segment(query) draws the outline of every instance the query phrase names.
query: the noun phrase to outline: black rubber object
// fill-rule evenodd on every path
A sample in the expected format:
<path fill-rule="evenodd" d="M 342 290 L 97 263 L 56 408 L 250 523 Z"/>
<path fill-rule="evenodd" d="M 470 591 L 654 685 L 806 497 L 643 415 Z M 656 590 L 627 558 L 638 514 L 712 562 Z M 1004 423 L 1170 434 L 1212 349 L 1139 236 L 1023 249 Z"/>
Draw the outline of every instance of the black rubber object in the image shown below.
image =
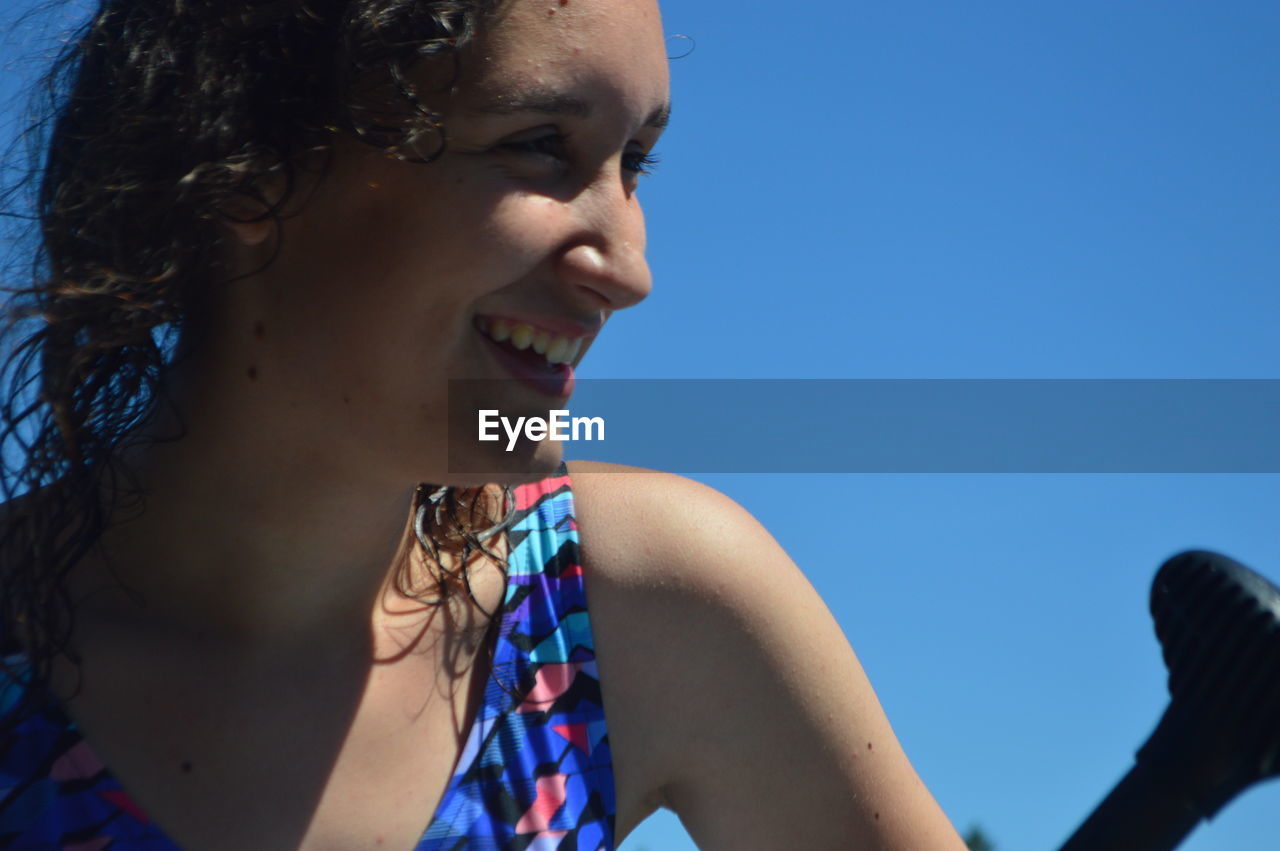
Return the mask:
<path fill-rule="evenodd" d="M 1174 848 L 1201 820 L 1213 817 L 1225 804 L 1251 784 L 1280 773 L 1280 589 L 1250 569 L 1218 553 L 1191 550 L 1169 559 L 1156 574 L 1151 593 L 1151 611 L 1167 668 L 1171 702 L 1151 736 L 1136 754 L 1136 764 L 1062 847 L 1061 851 L 1163 851 Z"/>

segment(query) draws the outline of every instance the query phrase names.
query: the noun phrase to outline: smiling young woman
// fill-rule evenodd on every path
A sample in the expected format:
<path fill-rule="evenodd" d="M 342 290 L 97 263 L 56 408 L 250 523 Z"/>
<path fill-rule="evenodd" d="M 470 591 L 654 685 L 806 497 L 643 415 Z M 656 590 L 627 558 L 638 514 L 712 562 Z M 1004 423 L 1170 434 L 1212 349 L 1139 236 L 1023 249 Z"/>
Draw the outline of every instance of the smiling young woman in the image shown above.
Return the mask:
<path fill-rule="evenodd" d="M 59 93 L 40 177 L 41 277 L 14 309 L 39 320 L 10 360 L 9 438 L 22 443 L 0 539 L 5 670 L 0 841 L 12 848 L 610 848 L 659 805 L 673 808 L 704 848 L 955 848 L 960 841 L 909 765 L 839 628 L 793 564 L 751 516 L 719 494 L 682 478 L 603 465 L 563 465 L 553 441 L 482 480 L 459 474 L 446 448 L 449 379 L 498 379 L 502 405 L 553 407 L 572 391 L 572 371 L 613 312 L 641 301 L 651 288 L 637 185 L 670 112 L 665 37 L 653 0 L 273 0 L 106 0 L 53 72 Z"/>

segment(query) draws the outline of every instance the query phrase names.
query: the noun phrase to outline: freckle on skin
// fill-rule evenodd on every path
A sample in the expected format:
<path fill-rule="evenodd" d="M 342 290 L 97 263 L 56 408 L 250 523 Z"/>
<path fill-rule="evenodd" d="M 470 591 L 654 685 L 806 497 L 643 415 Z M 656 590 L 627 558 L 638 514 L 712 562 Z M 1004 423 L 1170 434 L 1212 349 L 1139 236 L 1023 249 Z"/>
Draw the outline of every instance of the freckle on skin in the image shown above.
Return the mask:
<path fill-rule="evenodd" d="M 872 750 L 872 743 L 870 742 L 867 743 L 867 748 L 869 751 Z"/>
<path fill-rule="evenodd" d="M 258 321 L 253 324 L 253 333 L 256 339 L 262 339 L 265 335 L 265 327 L 263 322 Z"/>
<path fill-rule="evenodd" d="M 349 395 L 345 394 L 343 394 L 343 402 L 346 404 L 350 404 L 350 399 Z"/>
<path fill-rule="evenodd" d="M 184 773 L 191 773 L 193 769 L 192 763 L 188 761 L 181 762 L 181 771 Z"/>
<path fill-rule="evenodd" d="M 878 821 L 879 817 L 879 813 L 875 811 L 874 815 L 874 819 Z"/>
<path fill-rule="evenodd" d="M 248 378 L 252 381 L 256 381 L 258 377 L 258 371 L 256 366 L 252 365 L 247 369 L 247 373 Z"/>

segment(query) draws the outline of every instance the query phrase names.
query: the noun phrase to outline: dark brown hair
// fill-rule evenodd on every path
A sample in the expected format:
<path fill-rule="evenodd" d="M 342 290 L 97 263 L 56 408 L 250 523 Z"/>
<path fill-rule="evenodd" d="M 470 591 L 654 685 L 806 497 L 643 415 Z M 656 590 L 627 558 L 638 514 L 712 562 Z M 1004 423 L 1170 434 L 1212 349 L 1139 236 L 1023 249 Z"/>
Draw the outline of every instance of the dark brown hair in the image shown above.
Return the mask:
<path fill-rule="evenodd" d="M 4 440 L 6 514 L 0 526 L 0 616 L 7 652 L 22 649 L 33 681 L 44 682 L 53 659 L 67 649 L 73 614 L 65 579 L 117 515 L 141 497 L 118 458 L 122 443 L 163 401 L 163 378 L 188 327 L 192 302 L 219 280 L 223 233 L 217 219 L 235 198 L 253 198 L 276 221 L 294 192 L 296 171 L 309 154 L 324 152 L 336 133 L 348 134 L 416 162 L 430 161 L 443 145 L 440 117 L 421 102 L 409 73 L 429 62 L 456 76 L 458 52 L 496 4 L 490 0 L 102 0 L 92 18 L 67 42 L 42 83 L 46 120 L 27 129 L 27 143 L 41 158 L 31 176 L 38 239 L 30 285 L 10 289 L 12 349 L 6 364 L 7 397 L 0 412 Z M 478 544 L 470 524 L 484 498 L 477 494 L 449 493 L 446 512 L 464 551 Z M 440 576 L 434 586 L 440 597 L 465 587 L 465 577 Z M 269 179 L 285 191 L 271 203 L 259 189 Z"/>

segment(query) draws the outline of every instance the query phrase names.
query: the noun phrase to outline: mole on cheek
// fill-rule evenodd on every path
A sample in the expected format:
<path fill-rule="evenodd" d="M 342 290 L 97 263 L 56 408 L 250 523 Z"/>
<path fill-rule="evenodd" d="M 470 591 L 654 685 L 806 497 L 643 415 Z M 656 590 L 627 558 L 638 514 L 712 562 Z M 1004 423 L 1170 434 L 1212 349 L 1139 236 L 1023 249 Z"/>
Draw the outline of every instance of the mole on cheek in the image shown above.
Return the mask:
<path fill-rule="evenodd" d="M 559 5 L 562 7 L 569 5 L 569 0 L 559 0 Z"/>
<path fill-rule="evenodd" d="M 258 377 L 258 371 L 256 365 L 250 365 L 247 370 L 246 374 L 251 381 L 256 381 Z"/>

